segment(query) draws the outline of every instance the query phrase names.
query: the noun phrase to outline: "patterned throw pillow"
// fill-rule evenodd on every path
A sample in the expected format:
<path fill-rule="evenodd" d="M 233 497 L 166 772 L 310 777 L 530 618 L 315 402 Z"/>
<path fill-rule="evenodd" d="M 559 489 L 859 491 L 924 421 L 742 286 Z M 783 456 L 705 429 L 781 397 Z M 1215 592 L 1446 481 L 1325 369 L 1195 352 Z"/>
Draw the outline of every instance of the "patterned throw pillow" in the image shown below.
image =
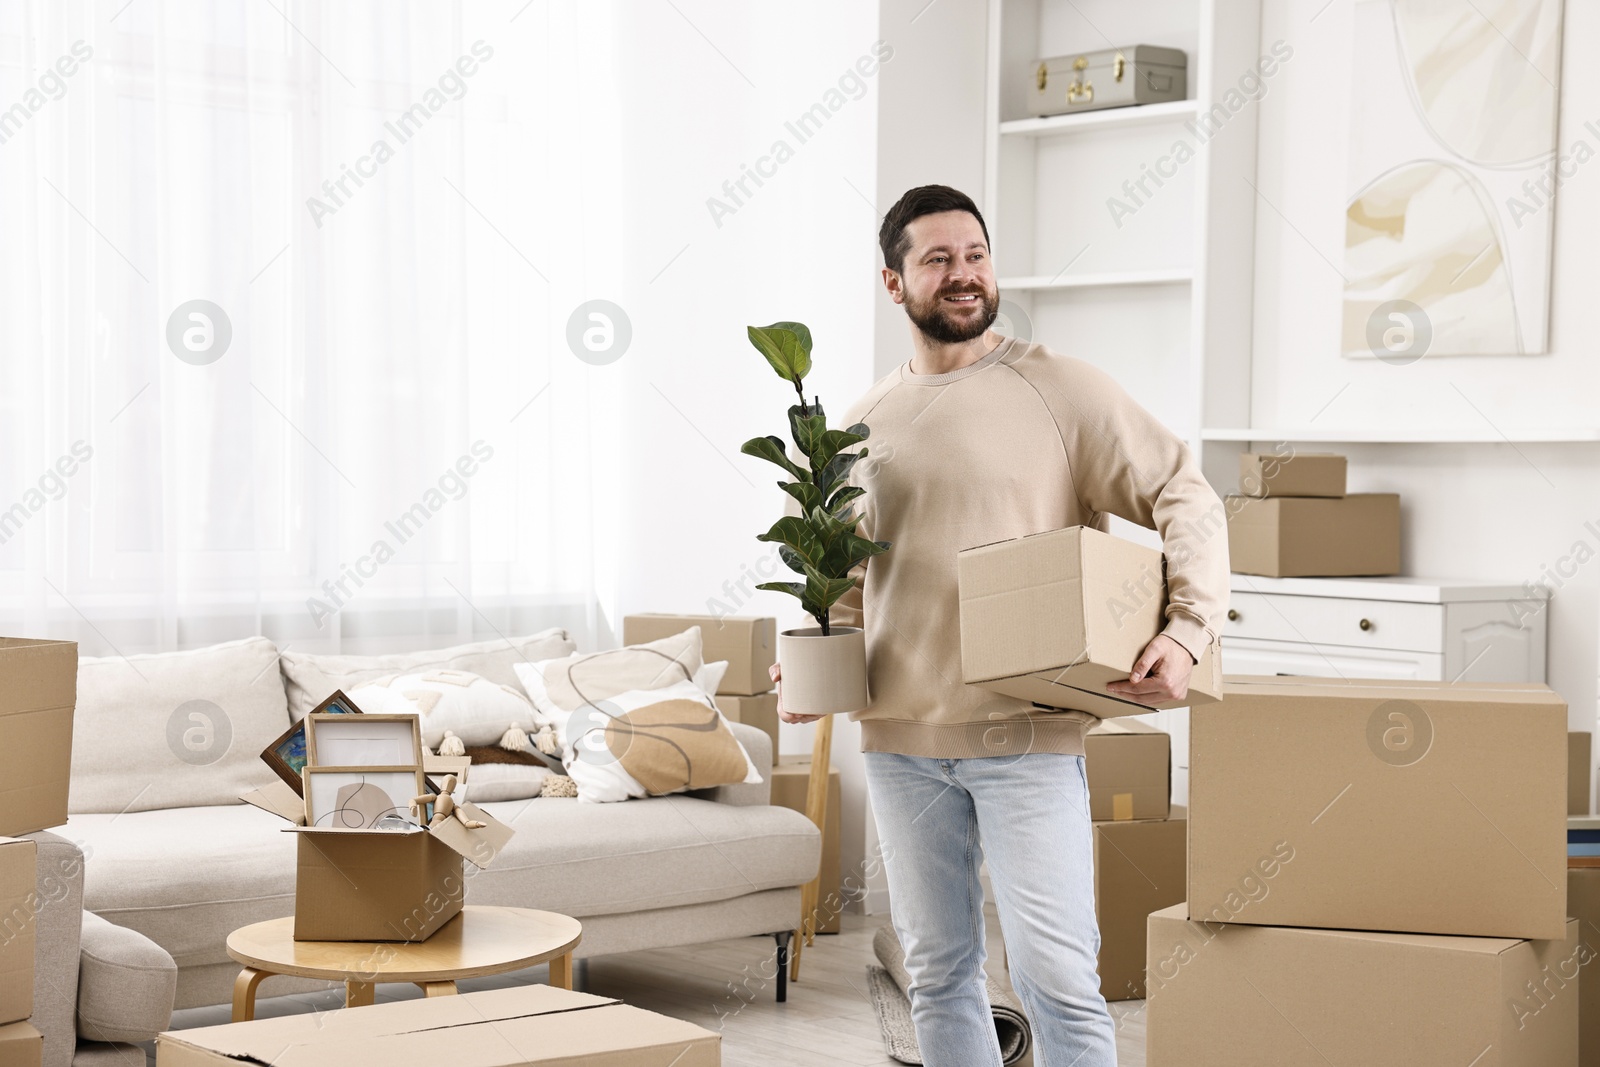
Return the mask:
<path fill-rule="evenodd" d="M 535 704 L 539 724 L 553 727 L 569 774 L 576 784 L 580 802 L 611 802 L 738 782 L 760 783 L 761 776 L 711 698 L 726 663 L 702 664 L 700 628 L 693 627 L 683 633 L 641 645 L 514 666 L 517 675 Z"/>

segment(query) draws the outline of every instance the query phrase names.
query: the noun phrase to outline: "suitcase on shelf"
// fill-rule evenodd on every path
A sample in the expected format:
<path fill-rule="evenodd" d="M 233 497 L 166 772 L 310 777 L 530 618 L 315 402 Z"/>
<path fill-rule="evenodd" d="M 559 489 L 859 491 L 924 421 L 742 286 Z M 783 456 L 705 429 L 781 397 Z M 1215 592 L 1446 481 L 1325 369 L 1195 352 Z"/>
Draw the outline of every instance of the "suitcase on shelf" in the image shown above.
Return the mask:
<path fill-rule="evenodd" d="M 1138 45 L 1042 59 L 1033 73 L 1028 113 L 1039 118 L 1069 113 L 1186 99 L 1186 54 L 1181 50 L 1149 45 Z"/>

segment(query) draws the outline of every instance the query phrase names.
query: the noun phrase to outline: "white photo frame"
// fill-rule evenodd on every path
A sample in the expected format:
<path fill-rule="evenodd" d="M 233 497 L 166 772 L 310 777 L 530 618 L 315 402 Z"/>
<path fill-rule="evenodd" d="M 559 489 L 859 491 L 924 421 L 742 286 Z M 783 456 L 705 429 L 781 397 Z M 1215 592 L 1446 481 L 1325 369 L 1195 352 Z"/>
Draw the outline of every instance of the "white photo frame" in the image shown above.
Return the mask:
<path fill-rule="evenodd" d="M 427 793 L 422 770 L 417 766 L 331 767 L 308 766 L 305 771 L 306 826 L 315 829 L 356 830 L 405 829 L 422 826 L 421 818 L 408 807 L 414 798 Z"/>
<path fill-rule="evenodd" d="M 336 767 L 420 767 L 424 759 L 417 716 L 404 714 L 349 715 L 333 714 L 314 714 L 308 717 L 307 736 L 307 766 Z"/>

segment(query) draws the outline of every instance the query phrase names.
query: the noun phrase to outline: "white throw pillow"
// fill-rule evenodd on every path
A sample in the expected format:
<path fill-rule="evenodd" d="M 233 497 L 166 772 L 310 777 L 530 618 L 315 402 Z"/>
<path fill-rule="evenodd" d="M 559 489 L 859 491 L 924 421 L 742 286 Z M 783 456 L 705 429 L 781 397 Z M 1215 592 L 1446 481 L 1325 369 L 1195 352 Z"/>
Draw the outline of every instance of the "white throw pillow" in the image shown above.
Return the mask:
<path fill-rule="evenodd" d="M 237 803 L 240 795 L 278 780 L 258 755 L 290 726 L 290 720 L 275 645 L 265 638 L 255 637 L 188 651 L 123 657 L 80 657 L 78 668 L 69 811 L 73 813 L 114 813 Z"/>
<path fill-rule="evenodd" d="M 455 734 L 465 746 L 500 745 L 515 749 L 525 748 L 525 733 L 535 728 L 534 708 L 526 696 L 508 685 L 498 685 L 468 671 L 441 669 L 419 673 L 396 675 L 360 685 L 346 694 L 366 714 L 417 714 L 423 744 L 436 752 L 447 731 Z"/>
<path fill-rule="evenodd" d="M 696 626 L 685 633 L 645 645 L 513 666 L 534 704 L 541 724 L 554 727 L 568 772 L 576 784 L 580 802 L 613 802 L 737 782 L 756 784 L 763 779 L 711 697 L 727 666 L 723 660 L 711 665 L 700 664 L 700 632 Z"/>
<path fill-rule="evenodd" d="M 544 780 L 556 773 L 546 766 L 499 763 L 475 764 L 469 769 L 466 786 L 466 798 L 476 804 L 530 799 L 540 796 Z"/>

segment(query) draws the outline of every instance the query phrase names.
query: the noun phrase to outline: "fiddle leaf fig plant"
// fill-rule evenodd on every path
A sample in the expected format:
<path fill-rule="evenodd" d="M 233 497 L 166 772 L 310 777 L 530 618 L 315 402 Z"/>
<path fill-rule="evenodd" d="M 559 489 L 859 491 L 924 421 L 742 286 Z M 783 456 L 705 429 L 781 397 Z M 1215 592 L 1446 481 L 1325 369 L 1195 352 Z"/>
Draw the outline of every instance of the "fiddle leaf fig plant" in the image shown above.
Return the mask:
<path fill-rule="evenodd" d="M 846 451 L 869 437 L 869 427 L 862 422 L 843 430 L 828 428 L 820 397 L 807 404 L 802 383 L 812 367 L 810 330 L 798 322 L 779 322 L 763 327 L 747 327 L 749 339 L 780 377 L 793 384 L 799 402 L 788 409 L 789 433 L 805 464 L 792 460 L 784 440 L 778 436 L 756 437 L 742 444 L 741 453 L 764 459 L 782 468 L 789 478 L 776 483 L 799 504 L 801 515 L 780 517 L 758 540 L 777 544 L 781 561 L 805 581 L 766 582 L 756 588 L 790 593 L 799 599 L 804 610 L 816 620 L 824 637 L 830 634 L 828 615 L 832 606 L 854 586 L 849 571 L 859 563 L 890 548 L 890 542 L 869 540 L 855 533 L 860 519 L 852 505 L 865 491 L 846 483 L 852 467 L 868 450 Z"/>

